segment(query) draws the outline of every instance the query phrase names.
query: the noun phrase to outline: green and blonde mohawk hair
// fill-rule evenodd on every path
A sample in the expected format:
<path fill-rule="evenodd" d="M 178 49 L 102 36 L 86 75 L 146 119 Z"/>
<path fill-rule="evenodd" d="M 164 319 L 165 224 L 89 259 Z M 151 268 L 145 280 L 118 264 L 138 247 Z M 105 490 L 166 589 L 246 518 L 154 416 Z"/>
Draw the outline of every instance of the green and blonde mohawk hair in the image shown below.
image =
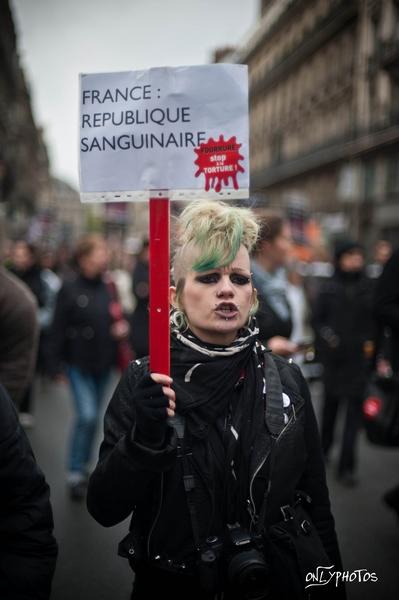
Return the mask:
<path fill-rule="evenodd" d="M 251 210 L 232 206 L 226 203 L 200 200 L 192 203 L 184 209 L 178 220 L 178 226 L 176 234 L 176 250 L 173 263 L 174 278 L 176 282 L 183 277 L 188 270 L 202 272 L 229 265 L 234 260 L 241 245 L 247 248 L 250 254 L 258 238 L 259 227 Z"/>

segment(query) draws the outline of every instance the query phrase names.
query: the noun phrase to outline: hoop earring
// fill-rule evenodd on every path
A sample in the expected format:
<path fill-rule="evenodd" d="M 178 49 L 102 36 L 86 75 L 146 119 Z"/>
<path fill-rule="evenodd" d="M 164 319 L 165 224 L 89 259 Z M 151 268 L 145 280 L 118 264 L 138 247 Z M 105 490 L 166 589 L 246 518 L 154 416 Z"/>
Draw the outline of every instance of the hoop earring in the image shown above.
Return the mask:
<path fill-rule="evenodd" d="M 180 309 L 172 308 L 170 314 L 170 321 L 171 325 L 177 328 L 182 333 L 188 329 L 188 324 L 186 315 L 184 311 Z"/>

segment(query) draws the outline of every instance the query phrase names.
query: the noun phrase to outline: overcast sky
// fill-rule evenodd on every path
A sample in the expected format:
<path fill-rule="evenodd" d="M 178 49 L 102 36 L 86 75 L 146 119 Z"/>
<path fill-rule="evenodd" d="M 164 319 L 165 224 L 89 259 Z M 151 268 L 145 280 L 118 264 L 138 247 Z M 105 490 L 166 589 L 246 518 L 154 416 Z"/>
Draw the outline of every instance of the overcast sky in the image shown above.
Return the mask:
<path fill-rule="evenodd" d="M 142 69 L 155 66 L 176 66 L 208 63 L 215 47 L 238 44 L 257 22 L 260 0 L 11 0 L 18 37 L 19 54 L 31 92 L 36 122 L 44 128 L 53 174 L 77 186 L 78 178 L 78 73 Z"/>

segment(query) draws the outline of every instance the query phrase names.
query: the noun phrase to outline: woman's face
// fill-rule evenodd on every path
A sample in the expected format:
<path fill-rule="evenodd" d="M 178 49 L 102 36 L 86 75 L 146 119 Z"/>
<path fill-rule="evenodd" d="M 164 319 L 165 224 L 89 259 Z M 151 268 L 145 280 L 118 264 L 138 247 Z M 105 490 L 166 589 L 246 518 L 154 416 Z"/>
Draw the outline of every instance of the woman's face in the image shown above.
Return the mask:
<path fill-rule="evenodd" d="M 108 248 L 105 242 L 98 242 L 93 248 L 91 252 L 85 256 L 81 258 L 79 262 L 79 266 L 81 270 L 86 276 L 90 277 L 94 277 L 99 275 L 105 272 L 108 266 L 109 258 L 109 253 Z"/>
<path fill-rule="evenodd" d="M 189 271 L 186 276 L 180 299 L 180 307 L 186 312 L 189 327 L 196 336 L 205 342 L 224 345 L 230 345 L 236 337 L 238 330 L 246 324 L 251 307 L 255 299 L 255 293 L 251 280 L 249 253 L 245 247 L 241 246 L 234 260 L 229 266 L 204 272 Z M 176 287 L 171 287 L 171 303 L 176 306 Z"/>

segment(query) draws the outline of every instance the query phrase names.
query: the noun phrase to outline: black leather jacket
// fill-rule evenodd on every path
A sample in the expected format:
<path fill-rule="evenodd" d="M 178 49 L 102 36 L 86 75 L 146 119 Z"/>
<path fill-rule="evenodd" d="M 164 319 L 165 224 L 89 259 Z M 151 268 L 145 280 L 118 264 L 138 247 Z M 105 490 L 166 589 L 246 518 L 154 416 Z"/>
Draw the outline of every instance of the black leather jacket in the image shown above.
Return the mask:
<path fill-rule="evenodd" d="M 53 536 L 53 519 L 50 501 L 50 490 L 41 471 L 36 462 L 27 437 L 19 424 L 17 412 L 4 389 L 0 384 L 0 599 L 5 600 L 46 600 L 50 597 L 51 583 L 55 567 L 57 554 L 57 544 Z"/>
<path fill-rule="evenodd" d="M 106 411 L 104 437 L 97 466 L 90 479 L 87 502 L 89 511 L 96 520 L 105 526 L 115 525 L 133 513 L 131 528 L 134 533 L 134 551 L 143 561 L 151 561 L 156 557 L 173 559 L 174 564 L 180 564 L 193 554 L 192 531 L 182 479 L 182 469 L 176 450 L 177 440 L 172 428 L 164 448 L 159 451 L 144 447 L 135 441 L 135 426 L 134 389 L 138 380 L 148 369 L 148 360 L 132 362 L 123 376 Z M 277 356 L 272 356 L 281 380 L 283 392 L 291 399 L 289 420 L 280 432 L 275 442 L 271 488 L 265 520 L 267 529 L 283 521 L 281 507 L 294 504 L 299 489 L 313 501 L 306 507 L 306 513 L 321 541 L 328 558 L 338 571 L 342 570 L 341 561 L 330 504 L 317 425 L 307 385 L 298 367 Z M 259 512 L 268 475 L 270 458 L 270 436 L 265 425 L 264 434 L 257 437 L 251 457 L 249 498 L 254 511 Z M 200 526 L 204 539 L 210 532 L 206 529 L 206 514 L 211 513 L 211 501 L 198 476 L 201 513 L 205 517 Z M 344 597 L 344 591 L 338 588 L 334 597 Z M 281 568 L 283 579 L 285 567 Z"/>

